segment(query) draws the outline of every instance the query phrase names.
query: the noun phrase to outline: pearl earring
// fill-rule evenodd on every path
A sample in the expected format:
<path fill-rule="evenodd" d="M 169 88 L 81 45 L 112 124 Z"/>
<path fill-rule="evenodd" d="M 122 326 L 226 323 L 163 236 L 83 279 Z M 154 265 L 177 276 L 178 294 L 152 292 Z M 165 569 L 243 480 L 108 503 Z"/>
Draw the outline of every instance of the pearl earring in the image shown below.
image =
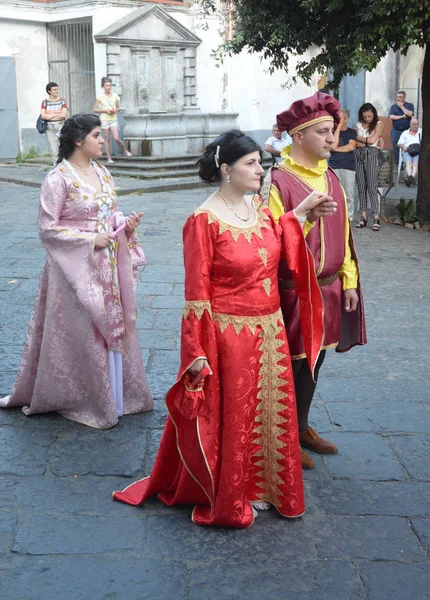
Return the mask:
<path fill-rule="evenodd" d="M 227 177 L 227 183 L 230 183 L 230 177 Z"/>

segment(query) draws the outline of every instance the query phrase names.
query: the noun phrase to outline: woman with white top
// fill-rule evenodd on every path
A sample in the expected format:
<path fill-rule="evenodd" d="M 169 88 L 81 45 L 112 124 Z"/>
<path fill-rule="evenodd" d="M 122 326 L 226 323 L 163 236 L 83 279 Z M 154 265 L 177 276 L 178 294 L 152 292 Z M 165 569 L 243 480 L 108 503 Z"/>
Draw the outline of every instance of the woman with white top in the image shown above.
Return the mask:
<path fill-rule="evenodd" d="M 101 85 L 103 89 L 103 93 L 97 96 L 93 111 L 100 114 L 101 127 L 104 132 L 104 136 L 106 145 L 107 162 L 108 166 L 114 164 L 111 154 L 110 135 L 112 131 L 112 136 L 115 142 L 120 146 L 127 157 L 132 157 L 131 152 L 127 151 L 123 142 L 119 136 L 119 125 L 117 115 L 120 110 L 120 100 L 118 94 L 112 91 L 112 80 L 107 77 L 103 77 L 101 81 Z"/>
<path fill-rule="evenodd" d="M 356 126 L 357 136 L 357 149 L 355 150 L 356 170 L 356 178 L 358 190 L 361 215 L 357 228 L 364 228 L 367 224 L 367 207 L 369 198 L 371 211 L 373 212 L 373 231 L 379 231 L 380 227 L 379 213 L 380 209 L 380 202 L 378 194 L 378 151 L 381 147 L 381 139 L 383 124 L 379 119 L 376 108 L 371 103 L 365 103 L 360 108 L 358 112 L 358 121 Z"/>

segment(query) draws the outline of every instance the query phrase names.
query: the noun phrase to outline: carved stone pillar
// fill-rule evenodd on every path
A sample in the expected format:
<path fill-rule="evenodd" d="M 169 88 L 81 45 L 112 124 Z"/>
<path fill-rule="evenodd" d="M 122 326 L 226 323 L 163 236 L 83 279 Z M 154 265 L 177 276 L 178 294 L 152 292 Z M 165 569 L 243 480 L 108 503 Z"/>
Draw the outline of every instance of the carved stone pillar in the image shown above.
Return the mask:
<path fill-rule="evenodd" d="M 183 108 L 184 112 L 194 112 L 199 111 L 197 104 L 197 98 L 196 93 L 197 89 L 196 78 L 196 49 L 191 47 L 185 49 L 184 58 L 184 104 Z"/>
<path fill-rule="evenodd" d="M 121 47 L 118 45 L 108 44 L 107 49 L 107 71 L 106 76 L 112 79 L 112 85 L 113 91 L 119 95 L 121 95 L 121 74 L 120 59 Z"/>

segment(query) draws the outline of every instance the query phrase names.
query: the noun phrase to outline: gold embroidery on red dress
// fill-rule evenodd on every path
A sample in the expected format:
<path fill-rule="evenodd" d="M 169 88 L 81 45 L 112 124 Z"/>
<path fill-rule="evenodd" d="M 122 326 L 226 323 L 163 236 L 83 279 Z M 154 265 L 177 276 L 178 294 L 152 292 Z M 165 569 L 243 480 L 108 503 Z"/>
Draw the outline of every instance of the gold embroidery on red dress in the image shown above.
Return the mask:
<path fill-rule="evenodd" d="M 254 197 L 252 201 L 254 205 L 257 219 L 255 225 L 246 228 L 236 227 L 221 220 L 211 211 L 205 208 L 199 208 L 194 212 L 194 216 L 204 213 L 208 215 L 208 224 L 217 223 L 219 224 L 219 236 L 226 231 L 230 232 L 235 242 L 239 239 L 240 235 L 243 235 L 246 240 L 250 243 L 254 234 L 261 239 L 263 239 L 262 230 L 264 228 L 271 228 L 270 218 L 262 209 L 264 205 L 260 198 Z"/>
<path fill-rule="evenodd" d="M 283 470 L 278 461 L 282 461 L 284 457 L 281 451 L 285 447 L 285 443 L 280 439 L 286 430 L 282 427 L 288 420 L 281 414 L 286 411 L 286 405 L 280 402 L 287 396 L 280 388 L 288 384 L 281 376 L 285 371 L 285 366 L 278 363 L 287 356 L 279 349 L 286 341 L 276 338 L 282 330 L 282 314 L 280 310 L 268 315 L 255 316 L 238 316 L 222 313 L 213 313 L 213 321 L 218 323 L 221 331 L 224 332 L 228 326 L 232 326 L 238 336 L 245 326 L 254 336 L 257 328 L 261 329 L 259 336 L 263 341 L 260 347 L 261 355 L 259 361 L 261 365 L 259 372 L 261 378 L 257 398 L 259 402 L 256 408 L 257 416 L 255 420 L 254 433 L 261 435 L 253 442 L 260 447 L 253 456 L 258 457 L 256 464 L 258 471 L 255 475 L 263 480 L 258 485 L 262 488 L 259 499 L 271 502 L 275 506 L 281 506 L 279 498 L 282 494 L 278 486 L 285 484 L 278 473 Z"/>
<path fill-rule="evenodd" d="M 262 284 L 266 293 L 268 297 L 270 297 L 271 281 L 271 279 L 269 278 L 265 278 L 262 282 Z"/>
<path fill-rule="evenodd" d="M 265 267 L 267 267 L 267 249 L 265 248 L 259 248 L 258 251 L 258 253 Z"/>

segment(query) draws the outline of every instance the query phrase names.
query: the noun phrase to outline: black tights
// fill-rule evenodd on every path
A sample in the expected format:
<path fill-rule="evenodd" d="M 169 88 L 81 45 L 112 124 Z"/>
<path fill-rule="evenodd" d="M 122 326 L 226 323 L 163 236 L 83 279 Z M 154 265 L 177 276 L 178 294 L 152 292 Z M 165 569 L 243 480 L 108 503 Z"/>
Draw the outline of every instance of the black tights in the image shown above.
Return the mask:
<path fill-rule="evenodd" d="M 299 432 L 304 432 L 308 427 L 308 417 L 315 390 L 319 372 L 325 357 L 326 351 L 322 350 L 317 361 L 315 368 L 315 383 L 312 379 L 311 373 L 306 358 L 292 361 L 297 407 Z"/>

